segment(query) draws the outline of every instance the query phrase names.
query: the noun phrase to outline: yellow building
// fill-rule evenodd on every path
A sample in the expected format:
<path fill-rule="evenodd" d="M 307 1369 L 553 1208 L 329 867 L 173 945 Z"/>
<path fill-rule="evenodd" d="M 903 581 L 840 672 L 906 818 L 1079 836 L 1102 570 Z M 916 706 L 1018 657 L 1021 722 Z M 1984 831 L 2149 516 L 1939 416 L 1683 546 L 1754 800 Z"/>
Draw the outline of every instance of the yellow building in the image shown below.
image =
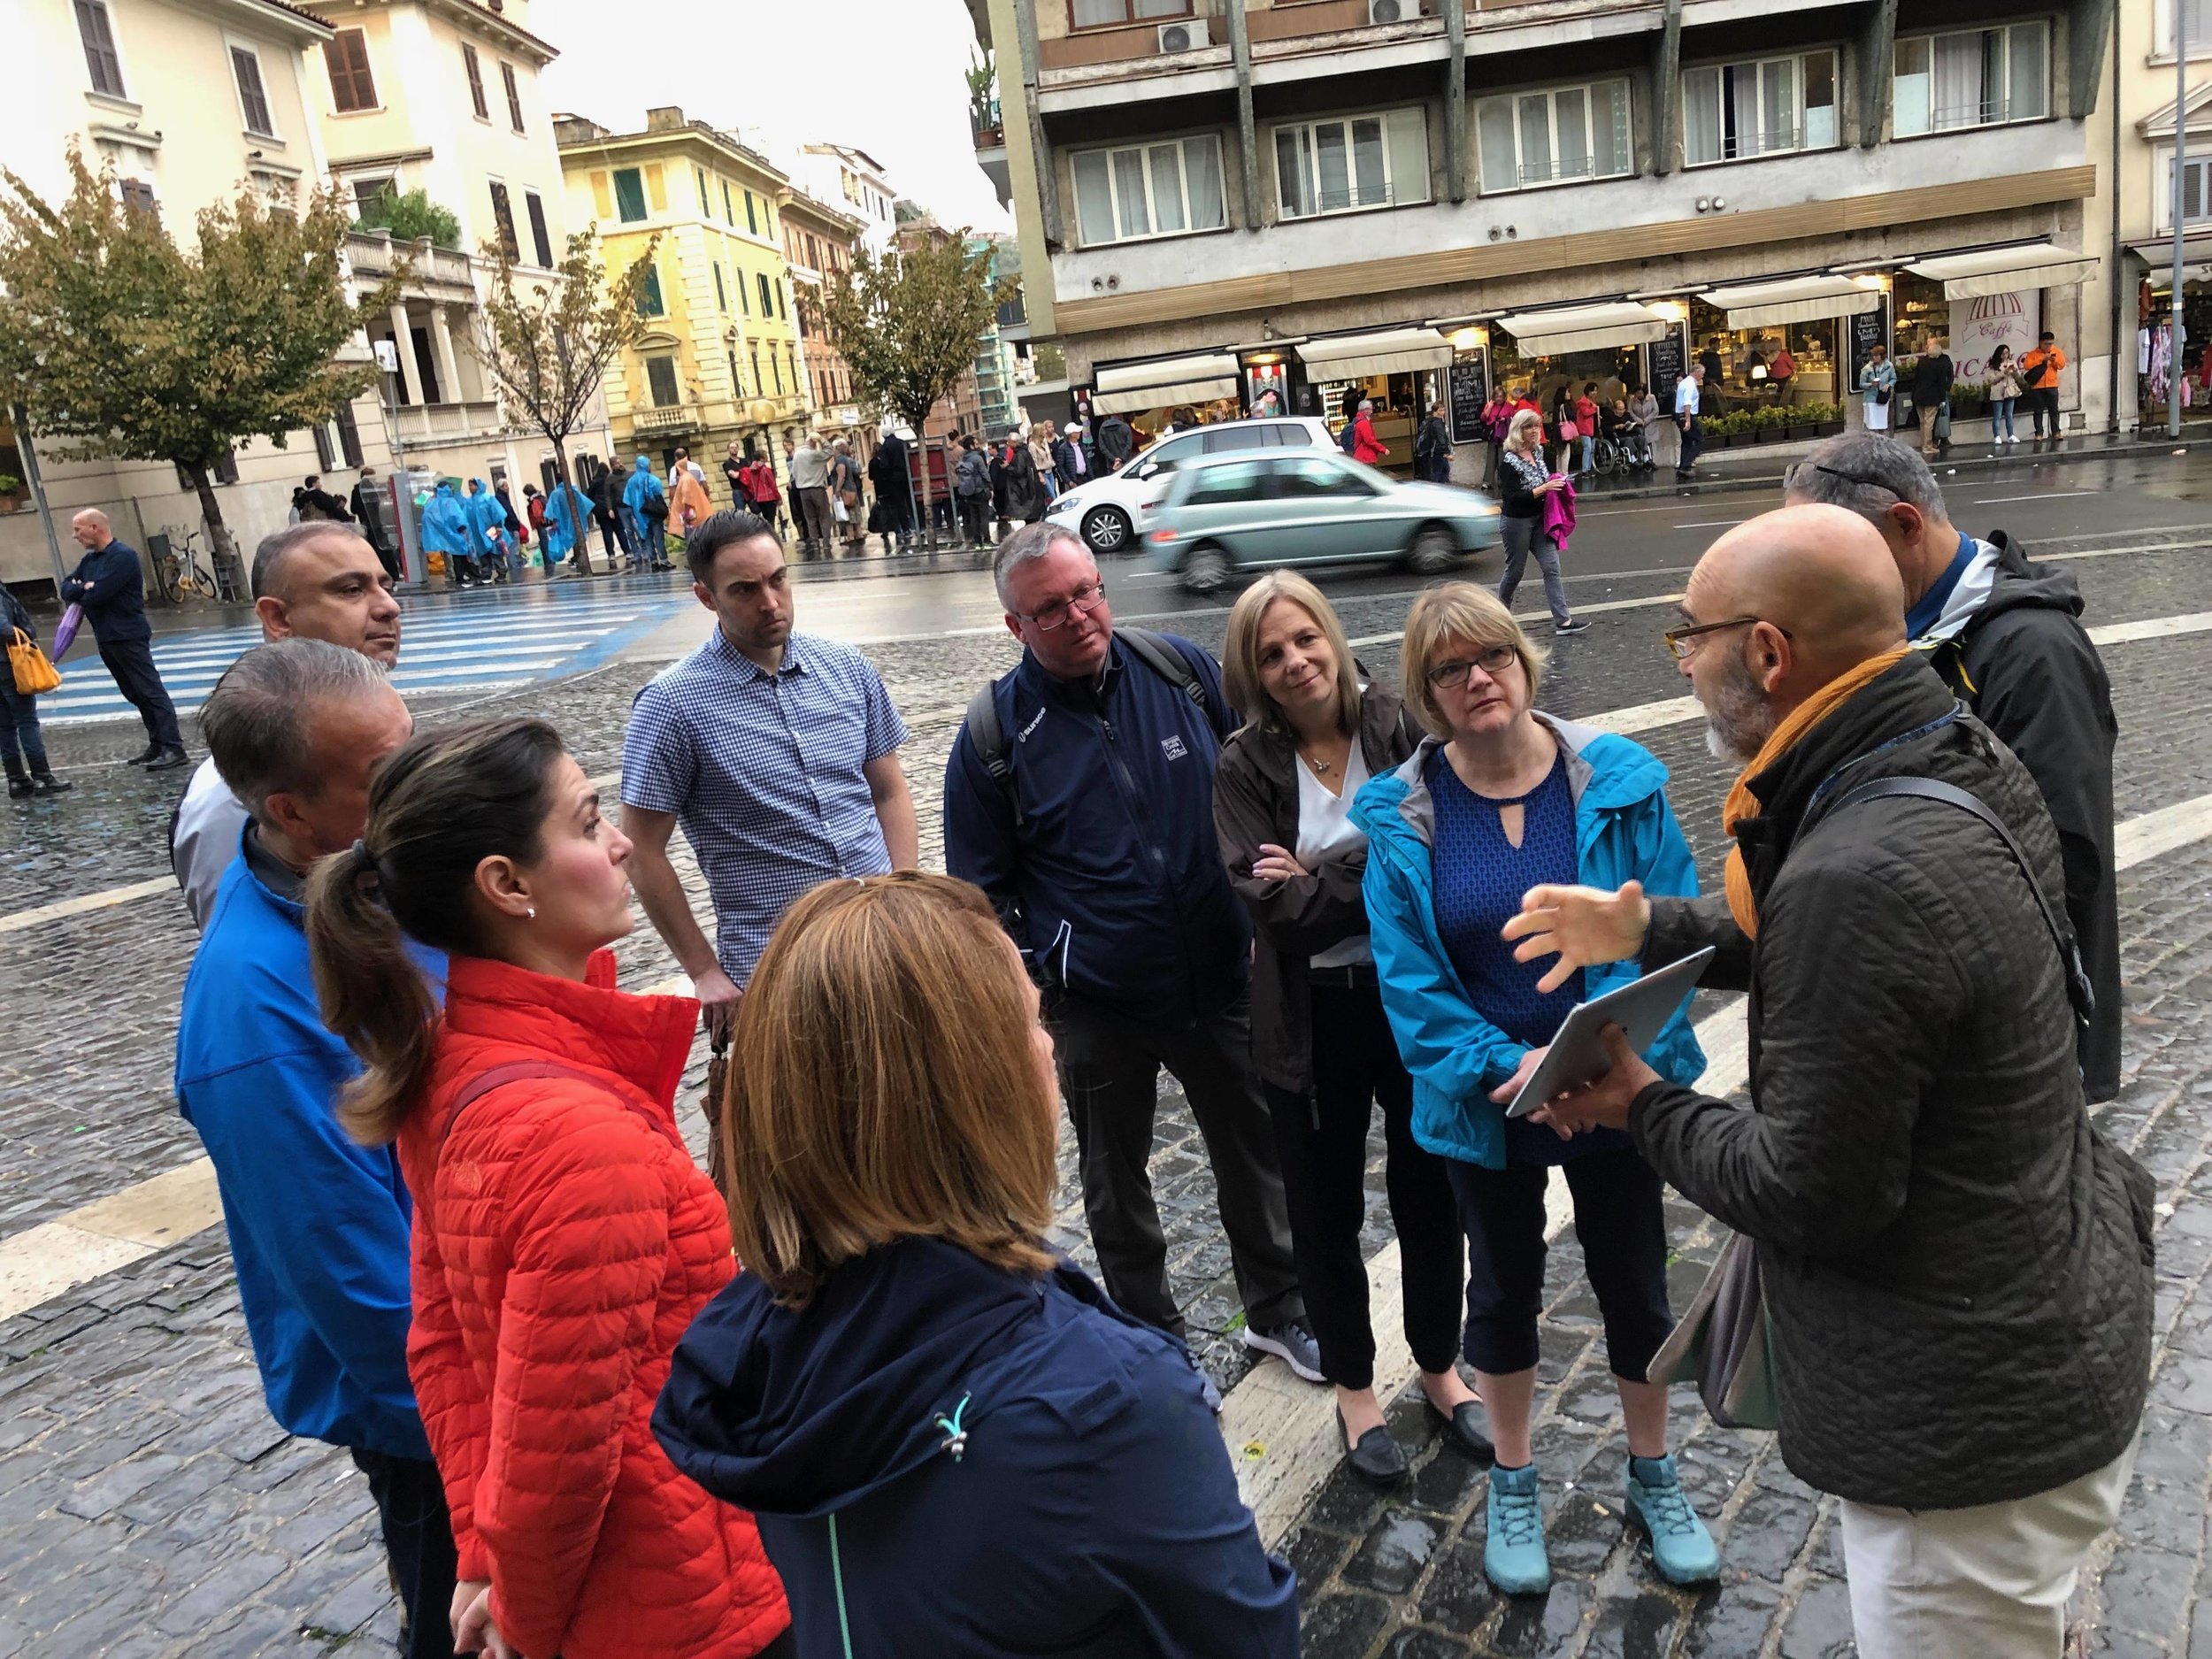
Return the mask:
<path fill-rule="evenodd" d="M 878 431 L 872 412 L 863 407 L 848 365 L 832 342 L 822 322 L 824 293 L 848 273 L 865 226 L 858 216 L 842 211 L 802 189 L 787 190 L 782 202 L 782 245 L 798 305 L 794 319 L 800 332 L 800 356 L 808 398 L 817 424 L 833 434 L 851 437 L 863 461 L 872 452 Z"/>
<path fill-rule="evenodd" d="M 606 394 L 616 445 L 624 454 L 647 452 L 664 466 L 677 447 L 687 447 L 718 487 L 711 462 L 732 440 L 780 461 L 780 438 L 810 423 L 793 288 L 781 249 L 780 202 L 789 188 L 785 173 L 730 137 L 667 106 L 649 111 L 646 130 L 623 135 L 575 115 L 556 118 L 571 220 L 595 226 L 610 273 L 628 267 L 658 235 L 641 303 L 649 320 L 648 332 L 608 377 Z"/>

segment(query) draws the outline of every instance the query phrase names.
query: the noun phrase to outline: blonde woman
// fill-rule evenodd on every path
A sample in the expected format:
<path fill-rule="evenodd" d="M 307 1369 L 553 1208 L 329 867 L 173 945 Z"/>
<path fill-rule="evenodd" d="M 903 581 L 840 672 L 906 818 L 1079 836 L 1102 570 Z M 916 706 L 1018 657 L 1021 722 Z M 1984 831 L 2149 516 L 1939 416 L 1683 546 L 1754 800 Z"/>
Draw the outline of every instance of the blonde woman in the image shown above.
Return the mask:
<path fill-rule="evenodd" d="M 1306 578 L 1278 570 L 1245 589 L 1230 613 L 1223 661 L 1226 695 L 1249 719 L 1224 743 L 1214 785 L 1215 821 L 1230 879 L 1256 929 L 1250 998 L 1253 1058 L 1274 1124 L 1300 1284 L 1354 1472 L 1378 1485 L 1402 1479 L 1409 1465 L 1372 1386 L 1375 1348 L 1361 1244 L 1368 1136 L 1373 1106 L 1383 1110 L 1389 1207 L 1402 1248 L 1403 1322 L 1428 1402 L 1462 1450 L 1487 1460 L 1479 1402 L 1455 1369 L 1463 1286 L 1463 1251 L 1445 1165 L 1411 1137 L 1412 1087 L 1384 1016 L 1360 884 L 1367 864 L 1366 837 L 1348 818 L 1358 788 L 1404 762 L 1420 735 L 1394 692 L 1363 680 L 1333 609 Z"/>
<path fill-rule="evenodd" d="M 1187 1352 L 1179 1340 L 1124 1313 L 1047 1242 L 1056 1180 L 1057 1087 L 1037 992 L 981 891 L 946 876 L 905 872 L 820 886 L 794 904 L 772 940 L 741 1007 L 724 1119 L 735 1248 L 747 1269 L 682 1337 L 653 1428 L 678 1468 L 715 1496 L 751 1508 L 790 1598 L 801 1655 L 1189 1654 L 1294 1659 L 1299 1645 L 1294 1575 L 1263 1551 Z"/>
<path fill-rule="evenodd" d="M 1401 662 L 1409 703 L 1430 734 L 1402 765 L 1360 791 L 1353 816 L 1371 841 L 1363 889 L 1383 1003 L 1414 1085 L 1413 1135 L 1446 1159 L 1470 1253 L 1465 1347 L 1497 1455 L 1489 1490 L 1485 1571 L 1507 1594 L 1540 1594 L 1550 1582 L 1530 1433 L 1546 1248 L 1544 1196 L 1549 1166 L 1562 1165 L 1628 1430 L 1627 1517 L 1650 1535 L 1657 1569 L 1673 1583 L 1705 1583 L 1717 1577 L 1718 1556 L 1666 1453 L 1667 1391 L 1642 1379 L 1671 1329 L 1661 1181 L 1622 1133 L 1563 1137 L 1503 1113 L 1573 1005 L 1637 978 L 1633 963 L 1581 973 L 1548 995 L 1537 987 L 1548 964 L 1520 962 L 1500 932 L 1532 886 L 1583 883 L 1609 891 L 1634 879 L 1652 893 L 1694 895 L 1695 867 L 1664 795 L 1665 767 L 1629 739 L 1559 721 L 1534 708 L 1545 658 L 1494 595 L 1471 583 L 1447 583 L 1422 593 L 1409 615 Z M 1660 1074 L 1685 1082 L 1702 1073 L 1704 1060 L 1681 1010 L 1646 1056 Z"/>
<path fill-rule="evenodd" d="M 1556 543 L 1543 534 L 1545 498 L 1568 488 L 1569 480 L 1548 470 L 1543 453 L 1543 421 L 1537 411 L 1525 408 L 1515 415 L 1509 427 L 1502 456 L 1499 478 L 1501 526 L 1506 555 L 1498 597 L 1509 607 L 1532 551 L 1538 561 L 1556 635 L 1569 635 L 1586 630 L 1589 625 L 1573 618 L 1568 608 Z"/>

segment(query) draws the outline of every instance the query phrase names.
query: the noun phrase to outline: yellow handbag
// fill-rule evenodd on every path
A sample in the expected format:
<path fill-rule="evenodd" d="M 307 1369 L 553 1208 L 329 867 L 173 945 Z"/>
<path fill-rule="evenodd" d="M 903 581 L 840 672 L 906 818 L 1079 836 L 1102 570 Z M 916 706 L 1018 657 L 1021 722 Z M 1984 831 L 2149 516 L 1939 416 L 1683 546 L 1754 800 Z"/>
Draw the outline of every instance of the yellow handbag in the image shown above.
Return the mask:
<path fill-rule="evenodd" d="M 19 695 L 28 695 L 56 690 L 63 683 L 62 677 L 35 639 L 19 628 L 15 628 L 7 652 L 15 687 Z"/>

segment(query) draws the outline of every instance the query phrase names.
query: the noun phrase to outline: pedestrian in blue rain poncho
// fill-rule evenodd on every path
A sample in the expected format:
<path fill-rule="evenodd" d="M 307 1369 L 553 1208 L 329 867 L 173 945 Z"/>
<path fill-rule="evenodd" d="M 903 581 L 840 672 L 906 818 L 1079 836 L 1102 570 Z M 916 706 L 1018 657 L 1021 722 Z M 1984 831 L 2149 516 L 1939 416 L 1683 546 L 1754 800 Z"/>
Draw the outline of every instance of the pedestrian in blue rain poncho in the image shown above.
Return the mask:
<path fill-rule="evenodd" d="M 572 555 L 579 539 L 588 533 L 593 510 L 590 502 L 572 484 L 565 481 L 557 484 L 546 498 L 542 541 L 542 552 L 549 578 L 552 577 L 557 565 Z"/>
<path fill-rule="evenodd" d="M 494 582 L 503 582 L 510 578 L 509 554 L 511 545 L 507 531 L 508 511 L 503 504 L 480 477 L 470 480 L 470 493 L 465 504 L 472 530 L 472 545 L 474 551 L 488 560 L 487 567 Z"/>
<path fill-rule="evenodd" d="M 424 510 L 421 526 L 421 543 L 426 553 L 435 552 L 445 557 L 449 578 L 456 586 L 466 586 L 480 579 L 475 557 L 479 545 L 467 503 L 456 494 L 451 480 L 442 480 Z"/>
<path fill-rule="evenodd" d="M 630 515 L 636 545 L 647 566 L 659 566 L 665 559 L 665 534 L 668 509 L 665 489 L 652 472 L 649 457 L 641 454 L 635 457 L 633 474 L 626 486 L 623 497 L 625 511 Z"/>

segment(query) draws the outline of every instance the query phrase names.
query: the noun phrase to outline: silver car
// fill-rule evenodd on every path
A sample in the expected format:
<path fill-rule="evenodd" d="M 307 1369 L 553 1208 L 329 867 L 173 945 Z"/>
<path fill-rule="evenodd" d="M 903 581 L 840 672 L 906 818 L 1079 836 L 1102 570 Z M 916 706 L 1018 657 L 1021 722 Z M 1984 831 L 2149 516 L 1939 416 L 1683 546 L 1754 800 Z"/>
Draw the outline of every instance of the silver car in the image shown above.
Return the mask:
<path fill-rule="evenodd" d="M 1146 520 L 1145 541 L 1156 567 L 1179 572 L 1184 588 L 1197 593 L 1215 592 L 1237 571 L 1342 562 L 1403 562 L 1422 575 L 1448 572 L 1465 556 L 1498 544 L 1502 537 L 1495 502 L 1479 492 L 1450 485 L 1402 480 L 1338 454 L 1248 452 L 1200 459 L 1183 467 Z"/>

